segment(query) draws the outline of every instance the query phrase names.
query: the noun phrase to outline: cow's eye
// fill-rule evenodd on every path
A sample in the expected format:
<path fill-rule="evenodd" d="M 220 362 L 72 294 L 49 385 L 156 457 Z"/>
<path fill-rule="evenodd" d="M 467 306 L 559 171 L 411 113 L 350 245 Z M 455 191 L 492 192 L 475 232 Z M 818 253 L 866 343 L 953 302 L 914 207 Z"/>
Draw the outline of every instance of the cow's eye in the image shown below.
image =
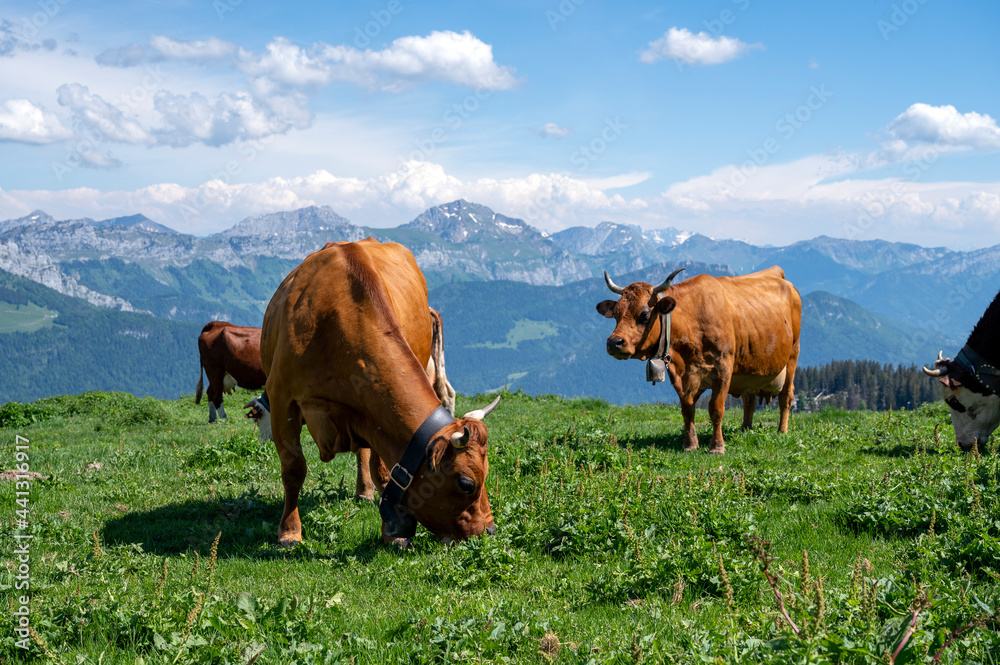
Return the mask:
<path fill-rule="evenodd" d="M 640 324 L 644 324 L 648 322 L 650 317 L 650 313 L 651 313 L 649 309 L 644 309 L 637 317 L 637 322 Z"/>
<path fill-rule="evenodd" d="M 474 481 L 465 476 L 459 476 L 457 480 L 458 487 L 464 494 L 469 495 L 473 494 L 476 489 L 476 485 Z"/>

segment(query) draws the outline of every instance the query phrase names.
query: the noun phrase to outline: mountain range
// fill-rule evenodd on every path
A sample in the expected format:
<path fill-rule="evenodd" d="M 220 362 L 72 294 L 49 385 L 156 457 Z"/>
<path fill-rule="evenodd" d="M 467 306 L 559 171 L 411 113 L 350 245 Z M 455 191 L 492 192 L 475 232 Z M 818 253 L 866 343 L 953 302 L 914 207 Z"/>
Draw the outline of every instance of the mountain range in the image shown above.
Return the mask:
<path fill-rule="evenodd" d="M 66 301 L 25 290 L 31 282 L 96 306 L 84 316 L 143 316 L 174 330 L 170 324 L 202 324 L 214 318 L 258 326 L 270 296 L 283 277 L 307 254 L 328 242 L 368 237 L 399 242 L 410 248 L 428 279 L 431 304 L 444 314 L 449 375 L 462 393 L 510 385 L 534 392 L 599 395 L 618 402 L 669 398 L 668 393 L 641 384 L 641 364 L 615 362 L 603 352 L 609 325 L 592 308 L 608 296 L 601 274 L 606 268 L 620 284 L 638 280 L 656 283 L 675 267 L 686 266 L 685 277 L 700 273 L 732 276 L 779 264 L 803 296 L 802 365 L 852 358 L 898 363 L 928 362 L 940 348 L 956 350 L 995 293 L 1000 275 L 1000 246 L 966 252 L 881 241 L 856 241 L 822 237 L 781 247 L 763 246 L 671 228 L 652 230 L 611 222 L 547 233 L 478 204 L 460 200 L 429 209 L 410 222 L 394 228 L 358 227 L 326 206 L 249 217 L 223 232 L 201 237 L 179 233 L 139 214 L 105 220 L 80 219 L 56 220 L 42 211 L 0 222 L 0 272 L 9 273 L 0 292 L 0 345 L 68 325 Z M 192 336 L 188 371 L 150 385 L 145 392 L 168 396 L 189 391 L 198 358 Z M 20 399 L 26 394 L 7 379 L 0 380 L 0 400 Z M 51 389 L 72 393 L 89 387 L 73 383 Z M 35 330 L 33 315 L 53 317 Z M 16 300 L 20 309 L 3 309 Z"/>

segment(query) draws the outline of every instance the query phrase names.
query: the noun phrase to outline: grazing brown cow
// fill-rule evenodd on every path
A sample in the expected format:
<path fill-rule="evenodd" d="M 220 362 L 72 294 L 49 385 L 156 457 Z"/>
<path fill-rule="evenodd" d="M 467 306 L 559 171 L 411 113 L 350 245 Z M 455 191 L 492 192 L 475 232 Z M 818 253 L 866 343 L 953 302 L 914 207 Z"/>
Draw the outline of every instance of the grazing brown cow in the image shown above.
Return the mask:
<path fill-rule="evenodd" d="M 704 391 L 712 389 L 709 410 L 713 426 L 710 453 L 725 453 L 722 425 L 726 394 L 744 398 L 743 429 L 751 428 L 756 399 L 768 400 L 778 394 L 780 409 L 779 432 L 786 432 L 793 395 L 793 380 L 798 357 L 801 322 L 801 297 L 778 266 L 745 276 L 733 277 L 696 276 L 671 286 L 678 269 L 656 288 L 641 281 L 619 288 L 605 272 L 606 285 L 621 298 L 598 303 L 597 312 L 618 322 L 607 342 L 607 353 L 618 359 L 651 359 L 659 353 L 665 354 L 669 379 L 679 397 L 685 425 L 685 451 L 695 450 L 699 446 L 694 424 L 695 402 Z"/>
<path fill-rule="evenodd" d="M 441 316 L 434 308 L 429 308 L 432 332 L 431 345 L 431 353 L 425 368 L 425 372 L 443 406 L 449 413 L 454 414 L 456 391 L 447 379 L 445 368 L 443 344 L 443 325 Z M 355 451 L 357 463 L 356 498 L 372 501 L 378 496 L 370 474 L 370 448 L 360 448 Z M 260 409 L 266 409 L 262 402 L 255 399 L 244 407 L 255 407 L 247 416 L 254 419 L 260 427 Z M 261 441 L 274 441 L 266 422 L 261 430 Z"/>
<path fill-rule="evenodd" d="M 209 423 L 215 422 L 217 416 L 227 418 L 223 404 L 223 394 L 232 392 L 234 387 L 257 389 L 264 386 L 266 377 L 262 367 L 260 355 L 260 340 L 261 332 L 259 328 L 238 326 L 222 321 L 212 321 L 205 325 L 198 338 L 198 345 L 201 367 L 208 378 Z M 199 405 L 203 390 L 203 376 L 200 370 L 195 396 L 195 403 Z"/>
<path fill-rule="evenodd" d="M 487 430 L 482 420 L 499 401 L 456 420 L 442 405 L 425 371 L 432 353 L 432 318 L 428 314 L 426 282 L 411 253 L 401 245 L 370 240 L 329 244 L 309 256 L 284 279 L 268 305 L 263 321 L 261 354 L 267 377 L 266 394 L 269 404 L 260 421 L 262 436 L 269 428 L 281 461 L 286 503 L 278 530 L 279 543 L 289 545 L 302 540 L 297 499 L 307 471 L 300 443 L 300 431 L 304 422 L 319 447 L 321 461 L 329 461 L 336 453 L 371 448 L 371 475 L 383 489 L 380 504 L 383 540 L 404 543 L 415 533 L 417 521 L 443 540 L 457 540 L 495 530 L 485 485 L 487 470 Z"/>

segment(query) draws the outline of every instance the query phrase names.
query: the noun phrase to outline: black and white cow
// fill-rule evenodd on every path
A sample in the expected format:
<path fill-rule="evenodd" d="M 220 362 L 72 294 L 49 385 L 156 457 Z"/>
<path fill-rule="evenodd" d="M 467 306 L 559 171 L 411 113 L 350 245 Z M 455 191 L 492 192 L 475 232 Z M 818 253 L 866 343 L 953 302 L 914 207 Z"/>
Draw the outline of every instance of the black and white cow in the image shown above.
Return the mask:
<path fill-rule="evenodd" d="M 1000 293 L 994 299 L 972 331 L 965 345 L 954 359 L 943 357 L 943 351 L 939 353 L 933 369 L 922 368 L 927 375 L 938 378 L 941 384 L 942 396 L 950 408 L 957 442 L 962 449 L 968 451 L 978 444 L 985 444 L 1000 424 Z"/>

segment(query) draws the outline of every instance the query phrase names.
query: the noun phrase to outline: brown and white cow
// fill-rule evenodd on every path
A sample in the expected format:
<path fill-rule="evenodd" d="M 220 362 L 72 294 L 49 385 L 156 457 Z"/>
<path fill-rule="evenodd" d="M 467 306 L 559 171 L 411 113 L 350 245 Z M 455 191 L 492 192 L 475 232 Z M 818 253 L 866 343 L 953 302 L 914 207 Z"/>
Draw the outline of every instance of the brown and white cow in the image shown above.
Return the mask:
<path fill-rule="evenodd" d="M 214 423 L 217 417 L 227 418 L 223 404 L 223 394 L 232 392 L 234 387 L 257 389 L 264 386 L 266 377 L 262 367 L 260 355 L 260 340 L 261 332 L 259 328 L 238 326 L 222 321 L 212 321 L 205 325 L 198 338 L 198 345 L 201 369 L 208 378 L 209 423 Z M 200 370 L 195 395 L 195 405 L 200 403 L 203 391 L 203 374 Z"/>
<path fill-rule="evenodd" d="M 722 423 L 727 393 L 744 399 L 743 429 L 750 429 L 756 401 L 778 395 L 780 408 L 779 432 L 786 432 L 793 395 L 793 380 L 798 357 L 801 322 L 801 298 L 780 267 L 775 266 L 746 276 L 732 277 L 695 276 L 675 285 L 670 284 L 678 269 L 657 287 L 640 281 L 619 288 L 605 271 L 606 286 L 621 298 L 598 303 L 597 312 L 618 322 L 607 342 L 607 353 L 618 359 L 651 359 L 657 354 L 662 331 L 661 322 L 666 321 L 667 376 L 679 396 L 685 430 L 684 450 L 691 451 L 699 446 L 694 424 L 695 402 L 705 390 L 713 391 L 709 406 L 713 429 L 710 453 L 725 453 Z"/>
<path fill-rule="evenodd" d="M 382 491 L 383 540 L 403 542 L 413 535 L 417 521 L 443 540 L 457 540 L 495 530 L 485 484 L 487 472 L 487 429 L 482 420 L 497 403 L 455 419 L 443 406 L 425 370 L 431 357 L 433 317 L 428 316 L 426 281 L 409 250 L 400 245 L 369 240 L 328 244 L 308 257 L 284 279 L 268 305 L 263 321 L 261 354 L 267 378 L 266 393 L 270 406 L 260 422 L 262 433 L 269 427 L 281 461 L 285 503 L 278 531 L 279 542 L 288 545 L 302 540 L 297 499 L 308 469 L 300 445 L 300 429 L 305 423 L 318 446 L 321 460 L 329 461 L 336 453 L 371 449 L 371 474 Z"/>
<path fill-rule="evenodd" d="M 922 368 L 926 374 L 940 379 L 942 398 L 950 408 L 952 421 L 957 443 L 965 452 L 980 444 L 985 445 L 1000 423 L 1000 342 L 1000 295 L 998 293 L 970 334 L 965 345 L 954 359 L 943 357 L 943 351 L 939 353 L 933 369 Z"/>

